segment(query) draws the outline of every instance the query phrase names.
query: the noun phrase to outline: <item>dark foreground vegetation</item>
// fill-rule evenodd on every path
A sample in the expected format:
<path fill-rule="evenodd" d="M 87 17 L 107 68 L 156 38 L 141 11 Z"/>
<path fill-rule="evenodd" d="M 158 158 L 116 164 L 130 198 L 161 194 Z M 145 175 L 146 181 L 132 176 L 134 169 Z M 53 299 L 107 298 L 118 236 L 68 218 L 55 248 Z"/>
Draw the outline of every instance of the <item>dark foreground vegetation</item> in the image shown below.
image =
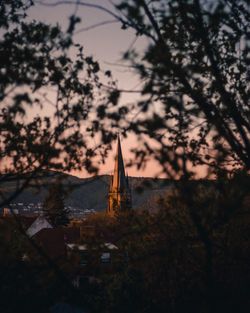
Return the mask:
<path fill-rule="evenodd" d="M 1 207 L 9 206 L 15 198 L 28 188 L 41 169 L 46 170 L 68 171 L 85 169 L 91 174 L 99 172 L 94 161 L 97 156 L 103 163 L 119 128 L 126 135 L 133 134 L 137 137 L 133 163 L 142 169 L 151 156 L 157 161 L 164 175 L 181 181 L 168 197 L 159 200 L 160 210 L 152 214 L 134 211 L 111 220 L 103 216 L 94 216 L 79 227 L 79 246 L 68 246 L 68 226 L 57 226 L 46 242 L 51 244 L 56 235 L 64 240 L 60 257 L 54 257 L 57 245 L 48 254 L 42 243 L 42 236 L 33 239 L 27 236 L 24 222 L 16 216 L 1 219 L 0 233 L 0 313 L 33 312 L 42 313 L 53 312 L 53 306 L 63 302 L 91 312 L 188 312 L 192 313 L 223 312 L 249 312 L 250 303 L 249 176 L 237 172 L 250 173 L 250 134 L 248 83 L 248 43 L 249 13 L 247 0 L 160 0 L 148 1 L 142 0 L 118 1 L 112 12 L 101 6 L 87 4 L 107 13 L 117 20 L 122 28 L 134 31 L 136 38 L 141 36 L 149 42 L 142 54 L 132 48 L 124 52 L 124 62 L 138 72 L 142 85 L 139 102 L 123 105 L 119 99 L 123 91 L 117 88 L 110 71 L 101 72 L 99 64 L 90 56 L 85 55 L 83 47 L 73 41 L 73 33 L 80 21 L 76 14 L 71 15 L 65 34 L 58 25 L 49 25 L 26 18 L 29 7 L 35 5 L 34 1 L 12 0 L 0 2 L 0 26 L 2 37 L 0 41 L 0 167 L 0 188 L 14 175 L 33 174 L 23 181 L 18 181 L 12 194 L 0 190 Z M 185 182 L 195 174 L 198 165 L 206 166 L 208 178 L 218 177 L 214 184 Z M 100 264 L 100 255 L 108 242 L 116 246 L 116 253 L 109 264 Z M 80 8 L 86 7 L 86 1 L 76 1 Z M 52 100 L 47 97 L 48 88 L 53 93 Z M 95 138 L 101 138 L 95 146 L 91 145 Z M 80 251 L 87 251 L 86 260 Z M 102 75 L 107 78 L 101 83 Z"/>
<path fill-rule="evenodd" d="M 88 249 L 88 262 L 82 264 L 78 258 L 68 254 L 57 259 L 46 255 L 40 246 L 40 254 L 32 246 L 29 239 L 20 233 L 13 219 L 2 219 L 0 230 L 0 255 L 1 297 L 0 312 L 46 312 L 57 303 L 65 302 L 92 312 L 229 312 L 248 312 L 250 293 L 250 213 L 249 176 L 239 175 L 230 180 L 220 179 L 212 184 L 207 182 L 181 183 L 176 184 L 176 188 L 164 199 L 159 199 L 160 210 L 154 214 L 132 211 L 115 219 L 111 219 L 100 213 L 92 216 L 81 224 L 81 235 L 78 243 L 86 245 Z M 109 264 L 101 264 L 98 260 L 101 252 L 100 247 L 103 242 L 111 242 L 119 248 Z M 78 273 L 81 278 L 79 287 L 74 287 L 72 282 Z"/>

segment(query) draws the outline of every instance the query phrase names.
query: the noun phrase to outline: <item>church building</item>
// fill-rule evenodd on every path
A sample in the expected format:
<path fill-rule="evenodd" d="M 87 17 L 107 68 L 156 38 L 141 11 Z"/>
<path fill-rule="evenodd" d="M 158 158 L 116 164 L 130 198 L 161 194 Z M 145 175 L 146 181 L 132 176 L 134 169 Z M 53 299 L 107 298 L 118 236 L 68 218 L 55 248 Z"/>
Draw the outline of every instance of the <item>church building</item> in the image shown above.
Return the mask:
<path fill-rule="evenodd" d="M 111 179 L 109 192 L 108 197 L 108 203 L 107 214 L 111 217 L 113 217 L 120 213 L 125 212 L 131 209 L 132 205 L 131 190 L 129 184 L 128 176 L 125 175 L 125 171 L 122 153 L 120 139 L 118 134 L 117 144 L 117 148 L 115 160 L 115 164 L 114 171 L 113 175 Z"/>

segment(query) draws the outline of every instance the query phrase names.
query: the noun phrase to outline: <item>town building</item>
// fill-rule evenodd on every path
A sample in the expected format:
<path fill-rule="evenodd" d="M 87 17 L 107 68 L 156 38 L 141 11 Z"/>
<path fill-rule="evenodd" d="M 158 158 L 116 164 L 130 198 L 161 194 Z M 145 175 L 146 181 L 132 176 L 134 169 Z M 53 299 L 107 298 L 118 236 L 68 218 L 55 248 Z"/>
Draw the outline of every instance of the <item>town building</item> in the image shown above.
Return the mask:
<path fill-rule="evenodd" d="M 35 234 L 39 232 L 43 229 L 53 228 L 52 226 L 44 216 L 41 215 L 40 214 L 30 226 L 27 230 L 26 232 L 29 237 L 33 237 Z"/>

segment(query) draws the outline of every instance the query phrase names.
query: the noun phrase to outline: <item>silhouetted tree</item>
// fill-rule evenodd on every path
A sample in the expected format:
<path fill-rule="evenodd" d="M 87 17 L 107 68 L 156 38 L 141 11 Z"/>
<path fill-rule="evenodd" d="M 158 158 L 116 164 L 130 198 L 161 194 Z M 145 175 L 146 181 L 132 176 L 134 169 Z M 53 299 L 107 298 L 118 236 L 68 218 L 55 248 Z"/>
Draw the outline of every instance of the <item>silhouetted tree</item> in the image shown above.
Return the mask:
<path fill-rule="evenodd" d="M 247 1 L 218 0 L 214 1 L 206 0 L 165 0 L 149 1 L 141 0 L 120 1 L 116 8 L 121 13 L 119 16 L 124 28 L 131 28 L 136 32 L 136 36 L 143 36 L 148 39 L 149 43 L 142 55 L 133 49 L 124 53 L 124 59 L 132 65 L 139 74 L 144 86 L 141 92 L 142 97 L 136 106 L 143 113 L 127 127 L 141 137 L 143 144 L 141 149 L 135 149 L 138 165 L 142 160 L 146 160 L 145 155 L 153 155 L 170 175 L 174 175 L 180 172 L 187 175 L 190 169 L 187 164 L 198 165 L 202 164 L 216 170 L 221 169 L 229 170 L 233 167 L 250 170 L 250 127 L 247 83 L 248 77 L 247 57 L 248 47 L 247 31 L 249 24 L 249 14 Z M 144 140 L 145 136 L 157 142 L 158 147 L 152 141 Z"/>
<path fill-rule="evenodd" d="M 247 237 L 249 233 L 249 194 L 246 189 L 249 184 L 249 177 L 240 174 L 229 181 L 224 179 L 216 181 L 197 181 L 189 182 L 189 186 L 180 182 L 178 188 L 172 188 L 168 193 L 159 203 L 159 210 L 154 213 L 132 211 L 128 214 L 121 215 L 111 222 L 102 218 L 94 223 L 93 243 L 97 238 L 110 238 L 119 248 L 120 259 L 112 264 L 111 269 L 95 274 L 101 281 L 101 290 L 92 296 L 91 302 L 98 313 L 101 309 L 105 312 L 126 312 L 131 310 L 135 312 L 197 312 L 232 312 L 236 311 L 245 312 L 250 294 L 248 289 L 250 273 L 248 263 L 250 257 L 248 248 L 249 244 Z M 235 294 L 235 285 L 237 290 Z"/>
<path fill-rule="evenodd" d="M 88 147 L 85 137 L 79 131 L 82 122 L 91 136 L 100 131 L 103 143 L 109 143 L 113 134 L 106 130 L 110 126 L 121 126 L 138 135 L 140 145 L 134 150 L 139 168 L 151 154 L 162 166 L 164 172 L 175 178 L 181 175 L 188 177 L 192 174 L 189 165 L 206 165 L 216 174 L 236 168 L 250 170 L 249 106 L 247 100 L 247 22 L 249 18 L 246 0 L 187 0 L 121 1 L 114 16 L 122 23 L 122 27 L 135 29 L 136 36 L 145 36 L 150 42 L 142 56 L 132 49 L 124 53 L 124 59 L 136 69 L 144 83 L 140 101 L 131 107 L 117 106 L 121 91 L 111 84 L 109 95 L 96 106 L 96 118 L 87 123 L 96 93 L 102 86 L 97 75 L 100 66 L 92 58 L 84 57 L 81 47 L 74 46 L 71 36 L 78 19 L 72 15 L 67 34 L 63 34 L 58 27 L 23 20 L 26 9 L 23 1 L 1 2 L 0 25 L 4 32 L 0 47 L 1 63 L 0 79 L 4 82 L 1 86 L 1 160 L 11 160 L 5 172 L 21 173 L 46 168 L 70 170 L 79 168 L 84 163 L 90 171 L 96 171 L 91 162 L 96 153 Z M 217 190 L 201 184 L 196 188 L 186 181 L 182 182 L 176 190 L 177 194 L 162 204 L 163 210 L 153 216 L 146 213 L 139 215 L 132 213 L 124 217 L 120 216 L 112 227 L 112 235 L 124 256 L 113 272 L 100 278 L 103 285 L 99 294 L 92 294 L 94 305 L 107 312 L 127 311 L 148 312 L 183 312 L 220 311 L 224 309 L 239 312 L 249 298 L 249 248 L 247 226 L 235 236 L 234 230 L 242 227 L 243 223 L 238 221 L 242 212 L 244 195 L 250 180 L 227 180 L 222 176 L 216 183 Z M 44 96 L 39 98 L 45 87 L 55 88 L 54 119 L 39 116 L 31 121 L 24 118 L 28 105 L 38 106 L 48 102 Z M 69 60 L 68 48 L 78 49 L 75 61 Z M 62 208 L 63 200 L 59 195 L 54 208 Z M 79 77 L 80 73 L 87 74 L 83 84 Z M 127 113 L 137 112 L 132 121 Z M 78 6 L 86 3 L 78 1 Z"/>
<path fill-rule="evenodd" d="M 75 26 L 80 20 L 72 15 L 67 31 L 63 33 L 58 25 L 50 25 L 37 21 L 27 19 L 28 9 L 35 3 L 32 1 L 16 0 L 18 1 L 0 1 L 0 28 L 1 32 L 0 47 L 0 127 L 1 131 L 0 144 L 0 185 L 1 189 L 5 181 L 18 180 L 15 192 L 7 197 L 5 192 L 0 194 L 1 205 L 8 205 L 14 197 L 24 189 L 40 170 L 65 170 L 85 168 L 89 173 L 96 173 L 98 168 L 93 165 L 93 158 L 96 154 L 96 150 L 100 148 L 101 156 L 105 156 L 106 146 L 97 143 L 95 147 L 91 139 L 99 130 L 96 119 L 95 106 L 99 101 L 109 101 L 109 96 L 104 91 L 98 77 L 100 70 L 99 64 L 91 57 L 84 55 L 83 47 L 73 42 L 72 36 Z M 43 171 L 44 176 L 47 171 Z"/>
<path fill-rule="evenodd" d="M 113 6 L 113 10 L 100 5 L 78 1 L 78 5 L 92 7 L 104 11 L 121 23 L 123 29 L 133 29 L 136 37 L 144 37 L 148 43 L 143 51 L 137 51 L 134 46 L 124 53 L 124 62 L 139 74 L 143 87 L 140 92 L 141 99 L 135 104 L 119 107 L 117 111 L 102 104 L 99 107 L 100 116 L 107 117 L 106 122 L 110 120 L 118 126 L 137 134 L 138 138 L 137 145 L 134 150 L 138 167 L 142 167 L 150 155 L 154 157 L 162 166 L 164 172 L 173 177 L 192 174 L 191 166 L 204 165 L 214 172 L 221 170 L 230 170 L 237 168 L 250 170 L 250 131 L 248 95 L 247 83 L 249 78 L 247 65 L 248 43 L 247 31 L 249 24 L 248 0 L 235 1 L 231 0 L 157 0 L 153 1 L 139 0 L 121 0 Z M 64 1 L 55 1 L 46 5 L 54 6 L 70 2 Z M 115 98 L 115 104 L 122 90 L 117 90 L 113 87 Z M 130 115 L 132 111 L 136 112 L 131 119 Z"/>
<path fill-rule="evenodd" d="M 60 226 L 67 226 L 70 220 L 69 217 L 69 211 L 65 206 L 64 199 L 65 201 L 65 191 L 61 182 L 57 180 L 55 183 L 50 186 L 47 197 L 46 198 L 43 205 L 43 211 L 45 216 L 51 224 L 55 227 Z"/>

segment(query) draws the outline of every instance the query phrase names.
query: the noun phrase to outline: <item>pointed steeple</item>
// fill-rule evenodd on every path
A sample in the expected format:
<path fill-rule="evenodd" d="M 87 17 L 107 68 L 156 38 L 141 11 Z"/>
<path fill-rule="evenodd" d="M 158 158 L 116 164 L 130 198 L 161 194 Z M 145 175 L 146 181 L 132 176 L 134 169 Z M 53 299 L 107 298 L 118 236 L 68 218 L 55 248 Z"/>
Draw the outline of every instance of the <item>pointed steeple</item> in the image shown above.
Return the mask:
<path fill-rule="evenodd" d="M 120 138 L 118 133 L 117 147 L 115 160 L 114 175 L 113 173 L 112 190 L 114 191 L 121 192 L 126 190 L 127 186 L 126 177 L 125 172 L 123 159 L 121 147 Z"/>
<path fill-rule="evenodd" d="M 109 198 L 107 212 L 109 216 L 114 216 L 120 212 L 125 211 L 131 208 L 131 191 L 129 185 L 128 176 L 125 175 L 125 171 L 122 153 L 120 138 L 118 133 L 117 140 L 117 147 L 115 160 L 114 173 L 111 179 L 110 188 L 108 198 Z"/>

